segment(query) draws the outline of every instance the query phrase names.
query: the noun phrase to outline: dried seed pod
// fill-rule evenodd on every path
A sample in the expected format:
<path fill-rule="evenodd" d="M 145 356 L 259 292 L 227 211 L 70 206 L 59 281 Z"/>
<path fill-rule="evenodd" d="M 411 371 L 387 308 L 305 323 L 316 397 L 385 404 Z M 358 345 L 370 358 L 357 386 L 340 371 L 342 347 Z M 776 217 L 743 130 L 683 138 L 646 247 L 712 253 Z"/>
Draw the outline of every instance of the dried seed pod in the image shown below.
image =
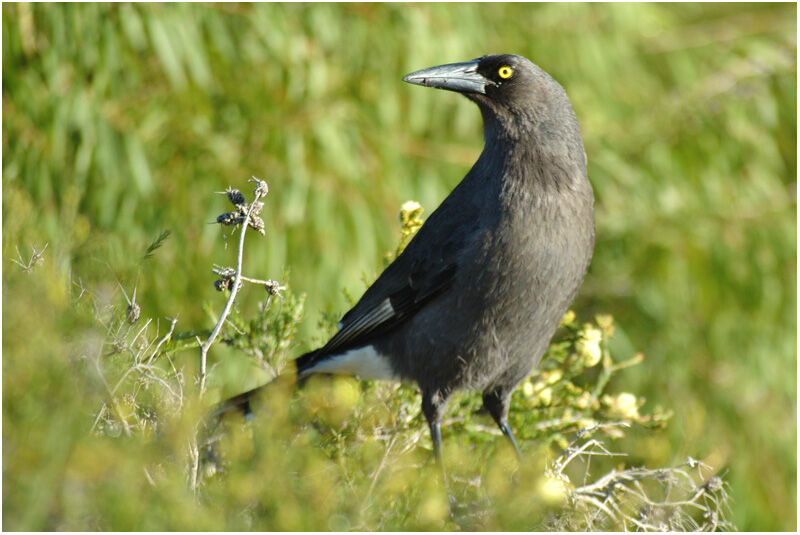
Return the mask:
<path fill-rule="evenodd" d="M 112 343 L 112 352 L 116 354 L 123 353 L 128 347 L 124 339 L 120 338 L 115 338 Z"/>
<path fill-rule="evenodd" d="M 255 181 L 256 185 L 254 189 L 254 193 L 257 198 L 266 196 L 269 190 L 268 186 L 266 182 L 255 177 L 252 177 L 251 183 Z"/>
<path fill-rule="evenodd" d="M 133 324 L 137 322 L 140 316 L 141 311 L 140 307 L 137 302 L 132 302 L 127 308 L 127 320 L 129 324 Z"/>
<path fill-rule="evenodd" d="M 232 283 L 232 279 L 226 278 L 217 279 L 214 283 L 214 286 L 217 291 L 223 291 L 230 290 Z"/>
<path fill-rule="evenodd" d="M 703 486 L 704 489 L 712 492 L 716 492 L 723 488 L 723 484 L 724 484 L 722 479 L 716 476 L 712 476 L 707 480 Z"/>
<path fill-rule="evenodd" d="M 222 278 L 226 279 L 230 279 L 234 278 L 235 274 L 235 269 L 230 267 L 223 267 L 219 268 L 212 269 L 212 271 L 217 274 Z"/>
<path fill-rule="evenodd" d="M 287 288 L 281 285 L 278 281 L 272 280 L 268 280 L 264 285 L 267 292 L 272 296 L 277 296 L 281 297 L 281 293 L 279 293 Z"/>
<path fill-rule="evenodd" d="M 244 217 L 238 212 L 228 212 L 222 214 L 217 217 L 217 223 L 228 226 L 232 226 L 241 224 L 244 220 Z"/>
<path fill-rule="evenodd" d="M 249 219 L 249 226 L 263 235 L 265 234 L 265 225 L 264 220 L 257 216 L 251 216 Z"/>
<path fill-rule="evenodd" d="M 245 204 L 245 199 L 243 195 L 240 190 L 229 187 L 226 191 L 227 197 L 232 204 L 238 207 Z"/>

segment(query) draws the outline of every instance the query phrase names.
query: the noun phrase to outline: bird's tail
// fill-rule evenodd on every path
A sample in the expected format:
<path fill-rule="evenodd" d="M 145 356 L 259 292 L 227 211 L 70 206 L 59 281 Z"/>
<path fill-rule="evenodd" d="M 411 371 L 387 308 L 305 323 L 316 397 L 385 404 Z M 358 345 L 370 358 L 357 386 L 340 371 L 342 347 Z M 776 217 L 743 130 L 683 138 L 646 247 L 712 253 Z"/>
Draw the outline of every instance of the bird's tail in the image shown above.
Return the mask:
<path fill-rule="evenodd" d="M 296 376 L 301 379 L 307 376 L 309 371 L 311 370 L 318 361 L 322 355 L 322 350 L 318 349 L 307 353 L 299 357 L 293 361 L 295 368 Z"/>
<path fill-rule="evenodd" d="M 299 379 L 301 382 L 307 371 L 313 364 L 315 358 L 320 351 L 316 350 L 305 354 L 295 360 L 288 366 L 289 370 L 285 371 L 271 381 L 265 384 L 218 403 L 211 412 L 211 418 L 218 418 L 230 412 L 238 412 L 248 419 L 253 416 L 251 402 L 259 395 L 268 389 L 278 386 L 288 386 L 297 385 Z"/>

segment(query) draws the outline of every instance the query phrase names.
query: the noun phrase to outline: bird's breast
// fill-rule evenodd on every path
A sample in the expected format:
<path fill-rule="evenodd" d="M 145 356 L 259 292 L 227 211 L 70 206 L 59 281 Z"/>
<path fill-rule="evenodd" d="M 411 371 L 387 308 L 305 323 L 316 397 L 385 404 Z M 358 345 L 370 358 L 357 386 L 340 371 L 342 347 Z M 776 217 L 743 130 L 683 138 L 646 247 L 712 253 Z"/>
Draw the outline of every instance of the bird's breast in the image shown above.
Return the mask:
<path fill-rule="evenodd" d="M 495 319 L 495 328 L 507 329 L 511 332 L 525 332 L 523 326 L 534 326 L 532 336 L 539 334 L 537 326 L 548 329 L 560 318 L 580 286 L 592 255 L 594 239 L 594 228 L 591 201 L 572 191 L 562 191 L 555 195 L 543 196 L 523 191 L 513 200 L 514 205 L 501 209 L 494 231 L 487 234 L 483 249 L 480 281 L 490 298 L 485 301 L 492 310 L 487 316 Z"/>

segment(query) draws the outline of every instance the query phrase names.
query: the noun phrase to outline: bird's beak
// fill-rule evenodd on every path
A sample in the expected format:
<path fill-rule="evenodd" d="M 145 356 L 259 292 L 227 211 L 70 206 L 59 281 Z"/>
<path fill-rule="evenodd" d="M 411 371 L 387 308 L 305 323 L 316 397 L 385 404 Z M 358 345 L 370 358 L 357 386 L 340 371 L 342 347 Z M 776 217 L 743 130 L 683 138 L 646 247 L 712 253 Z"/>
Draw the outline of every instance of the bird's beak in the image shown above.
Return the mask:
<path fill-rule="evenodd" d="M 444 89 L 464 93 L 476 93 L 485 94 L 485 86 L 495 84 L 476 71 L 480 60 L 476 59 L 467 62 L 447 64 L 428 68 L 410 73 L 403 78 L 404 82 L 425 86 Z"/>

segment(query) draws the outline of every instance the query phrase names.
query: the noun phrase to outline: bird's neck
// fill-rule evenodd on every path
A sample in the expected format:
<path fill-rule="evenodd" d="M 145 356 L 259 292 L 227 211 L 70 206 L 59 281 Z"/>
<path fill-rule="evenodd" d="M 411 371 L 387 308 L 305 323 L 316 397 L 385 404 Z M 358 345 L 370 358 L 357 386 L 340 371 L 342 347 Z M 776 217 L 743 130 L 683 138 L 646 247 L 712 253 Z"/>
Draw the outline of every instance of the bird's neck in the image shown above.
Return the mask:
<path fill-rule="evenodd" d="M 497 177 L 506 182 L 518 182 L 524 187 L 566 189 L 583 189 L 590 188 L 586 175 L 585 155 L 576 120 L 553 122 L 530 120 L 500 120 L 493 113 L 482 110 L 484 117 L 484 149 L 481 157 L 493 169 L 502 171 Z"/>
<path fill-rule="evenodd" d="M 528 136 L 518 137 L 497 136 L 485 139 L 485 145 L 481 157 L 484 161 L 485 169 L 493 169 L 493 179 L 499 179 L 508 185 L 517 184 L 525 188 L 533 188 L 538 190 L 557 189 L 581 189 L 588 185 L 582 144 L 577 147 L 578 153 L 570 152 L 554 143 L 546 143 L 533 133 Z"/>

